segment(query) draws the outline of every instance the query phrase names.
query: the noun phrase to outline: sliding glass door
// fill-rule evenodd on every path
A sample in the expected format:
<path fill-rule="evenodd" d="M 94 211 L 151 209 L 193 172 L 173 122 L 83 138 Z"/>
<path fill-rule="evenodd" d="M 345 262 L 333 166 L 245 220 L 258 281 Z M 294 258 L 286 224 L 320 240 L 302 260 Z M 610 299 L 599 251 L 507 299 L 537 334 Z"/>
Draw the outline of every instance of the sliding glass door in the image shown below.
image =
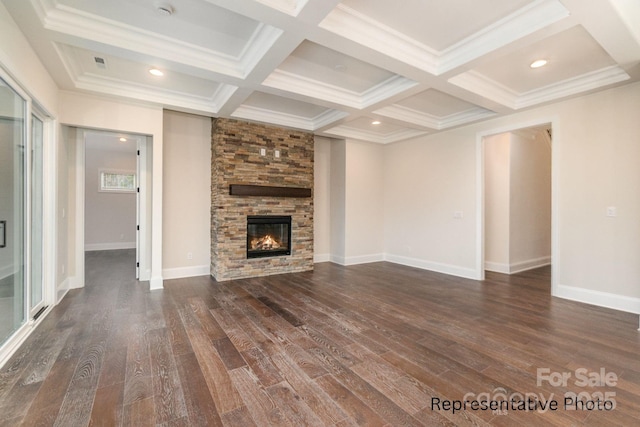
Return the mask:
<path fill-rule="evenodd" d="M 26 125 L 26 101 L 0 78 L 0 345 L 26 322 L 26 250 L 26 232 L 25 228 L 26 208 L 25 190 L 26 186 L 26 157 L 25 148 L 27 144 Z"/>
<path fill-rule="evenodd" d="M 34 115 L 32 115 L 30 162 L 31 167 L 30 196 L 30 256 L 30 276 L 29 280 L 30 284 L 30 316 L 32 317 L 44 306 L 43 279 L 43 168 L 43 151 L 44 129 L 43 121 Z"/>

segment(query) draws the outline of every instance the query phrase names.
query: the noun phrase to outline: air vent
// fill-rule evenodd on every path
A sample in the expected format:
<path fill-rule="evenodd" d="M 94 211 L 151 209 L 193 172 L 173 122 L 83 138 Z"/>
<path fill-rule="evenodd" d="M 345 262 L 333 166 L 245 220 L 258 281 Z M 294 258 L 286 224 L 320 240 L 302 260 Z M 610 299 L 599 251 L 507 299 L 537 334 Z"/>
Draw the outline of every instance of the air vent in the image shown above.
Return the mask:
<path fill-rule="evenodd" d="M 97 55 L 94 59 L 95 63 L 98 68 L 105 69 L 107 68 L 107 65 L 105 59 L 101 57 L 97 57 Z"/>

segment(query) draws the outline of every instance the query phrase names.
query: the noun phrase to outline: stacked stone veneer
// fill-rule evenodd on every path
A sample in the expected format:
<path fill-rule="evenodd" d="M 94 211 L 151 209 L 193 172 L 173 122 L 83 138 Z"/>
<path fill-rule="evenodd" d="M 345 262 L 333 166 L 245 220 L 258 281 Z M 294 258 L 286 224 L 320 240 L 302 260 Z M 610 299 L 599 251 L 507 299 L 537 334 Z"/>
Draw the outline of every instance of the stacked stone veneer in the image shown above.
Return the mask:
<path fill-rule="evenodd" d="M 313 134 L 235 120 L 219 118 L 212 121 L 212 156 L 211 274 L 218 281 L 283 273 L 313 270 L 313 197 L 303 198 L 229 196 L 229 184 L 240 184 L 313 188 Z M 291 246 L 291 256 L 246 259 L 246 232 L 248 215 L 292 215 Z M 275 158 L 275 150 L 280 150 L 280 158 Z M 261 156 L 261 149 L 266 149 L 266 156 Z"/>

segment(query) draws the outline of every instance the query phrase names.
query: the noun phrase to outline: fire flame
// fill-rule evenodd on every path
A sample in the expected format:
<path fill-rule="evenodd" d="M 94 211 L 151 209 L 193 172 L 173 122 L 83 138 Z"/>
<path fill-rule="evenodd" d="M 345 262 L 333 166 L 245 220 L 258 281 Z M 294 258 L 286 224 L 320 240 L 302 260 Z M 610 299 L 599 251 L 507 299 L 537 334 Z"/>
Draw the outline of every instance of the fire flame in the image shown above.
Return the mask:
<path fill-rule="evenodd" d="M 269 235 L 259 238 L 252 239 L 251 244 L 251 250 L 271 250 L 280 248 L 280 245 L 276 239 Z"/>

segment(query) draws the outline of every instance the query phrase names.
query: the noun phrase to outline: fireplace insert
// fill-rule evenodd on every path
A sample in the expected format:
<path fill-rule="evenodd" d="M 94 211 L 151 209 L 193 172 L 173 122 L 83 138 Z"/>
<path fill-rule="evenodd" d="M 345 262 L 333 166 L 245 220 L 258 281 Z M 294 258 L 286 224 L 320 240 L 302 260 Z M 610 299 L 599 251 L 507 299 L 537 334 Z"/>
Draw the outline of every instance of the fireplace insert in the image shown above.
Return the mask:
<path fill-rule="evenodd" d="M 247 216 L 247 258 L 269 257 L 291 255 L 291 216 Z"/>

